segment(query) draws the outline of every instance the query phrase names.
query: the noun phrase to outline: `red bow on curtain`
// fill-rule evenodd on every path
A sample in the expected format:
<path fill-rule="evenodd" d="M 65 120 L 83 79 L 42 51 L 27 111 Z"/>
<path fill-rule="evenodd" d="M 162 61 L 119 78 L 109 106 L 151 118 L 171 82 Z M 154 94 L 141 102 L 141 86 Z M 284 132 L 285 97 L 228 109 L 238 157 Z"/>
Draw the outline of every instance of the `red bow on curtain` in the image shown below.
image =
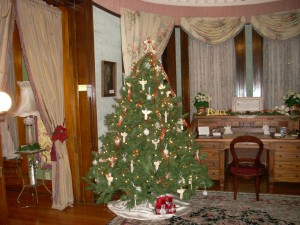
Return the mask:
<path fill-rule="evenodd" d="M 51 154 L 51 161 L 57 161 L 55 145 L 54 146 L 54 142 L 58 140 L 62 143 L 67 139 L 67 129 L 60 125 L 56 127 L 52 135 L 52 142 L 53 140 L 52 150 L 50 154 Z"/>
<path fill-rule="evenodd" d="M 52 137 L 52 139 L 55 143 L 55 141 L 60 140 L 62 144 L 67 138 L 67 129 L 60 125 L 56 127 L 54 131 Z"/>

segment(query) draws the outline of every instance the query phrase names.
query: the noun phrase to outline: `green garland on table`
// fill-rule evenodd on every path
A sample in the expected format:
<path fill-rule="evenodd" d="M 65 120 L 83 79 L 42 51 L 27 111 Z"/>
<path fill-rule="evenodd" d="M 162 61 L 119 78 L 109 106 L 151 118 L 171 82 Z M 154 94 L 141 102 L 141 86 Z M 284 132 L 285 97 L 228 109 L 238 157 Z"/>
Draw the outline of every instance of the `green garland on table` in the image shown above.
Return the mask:
<path fill-rule="evenodd" d="M 28 144 L 29 145 L 20 146 L 18 150 L 19 151 L 31 151 L 41 149 L 41 147 L 39 143 L 33 143 L 32 145 Z"/>
<path fill-rule="evenodd" d="M 226 112 L 229 115 L 254 115 L 258 116 L 269 115 L 284 115 L 282 114 L 277 111 L 272 110 L 268 111 L 257 111 L 249 112 L 251 111 L 241 112 L 233 112 L 230 110 Z"/>

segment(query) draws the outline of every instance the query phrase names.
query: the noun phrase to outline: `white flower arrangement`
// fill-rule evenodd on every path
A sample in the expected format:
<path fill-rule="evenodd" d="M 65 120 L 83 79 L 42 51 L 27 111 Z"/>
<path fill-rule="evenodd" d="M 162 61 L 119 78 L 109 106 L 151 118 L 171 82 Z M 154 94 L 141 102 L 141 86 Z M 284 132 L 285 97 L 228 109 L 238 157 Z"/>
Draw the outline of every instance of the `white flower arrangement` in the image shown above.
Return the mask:
<path fill-rule="evenodd" d="M 274 109 L 275 111 L 281 114 L 289 116 L 289 109 L 290 111 L 289 107 L 285 106 L 287 105 L 282 105 L 280 106 L 275 106 Z"/>
<path fill-rule="evenodd" d="M 209 105 L 209 103 L 212 99 L 208 94 L 203 92 L 199 92 L 195 97 L 194 100 L 194 105 L 196 108 L 203 107 L 208 107 Z"/>
<path fill-rule="evenodd" d="M 300 93 L 297 93 L 293 91 L 289 90 L 283 97 L 284 101 L 284 103 L 286 106 L 291 107 L 294 105 L 300 105 Z"/>

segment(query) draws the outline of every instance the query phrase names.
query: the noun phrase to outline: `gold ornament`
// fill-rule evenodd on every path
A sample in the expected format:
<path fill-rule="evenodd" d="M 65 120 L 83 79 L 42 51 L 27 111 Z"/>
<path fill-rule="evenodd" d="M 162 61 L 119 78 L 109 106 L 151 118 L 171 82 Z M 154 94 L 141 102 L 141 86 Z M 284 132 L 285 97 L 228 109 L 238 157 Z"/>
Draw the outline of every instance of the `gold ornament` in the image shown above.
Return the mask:
<path fill-rule="evenodd" d="M 141 102 L 137 102 L 136 105 L 137 108 L 142 108 L 143 104 Z"/>
<path fill-rule="evenodd" d="M 133 154 L 134 156 L 138 156 L 139 154 L 139 150 L 133 150 Z"/>

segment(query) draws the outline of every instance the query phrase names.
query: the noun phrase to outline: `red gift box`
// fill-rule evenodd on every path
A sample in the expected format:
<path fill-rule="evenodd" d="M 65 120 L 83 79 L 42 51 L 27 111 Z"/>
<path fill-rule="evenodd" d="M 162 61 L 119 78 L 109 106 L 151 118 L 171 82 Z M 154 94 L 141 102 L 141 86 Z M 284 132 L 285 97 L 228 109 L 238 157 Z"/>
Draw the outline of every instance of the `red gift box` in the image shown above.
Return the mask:
<path fill-rule="evenodd" d="M 158 197 L 156 202 L 156 206 L 155 210 L 156 214 L 172 214 L 176 213 L 176 206 L 177 205 L 173 204 L 173 200 L 172 196 L 165 195 L 167 196 L 162 196 Z"/>

